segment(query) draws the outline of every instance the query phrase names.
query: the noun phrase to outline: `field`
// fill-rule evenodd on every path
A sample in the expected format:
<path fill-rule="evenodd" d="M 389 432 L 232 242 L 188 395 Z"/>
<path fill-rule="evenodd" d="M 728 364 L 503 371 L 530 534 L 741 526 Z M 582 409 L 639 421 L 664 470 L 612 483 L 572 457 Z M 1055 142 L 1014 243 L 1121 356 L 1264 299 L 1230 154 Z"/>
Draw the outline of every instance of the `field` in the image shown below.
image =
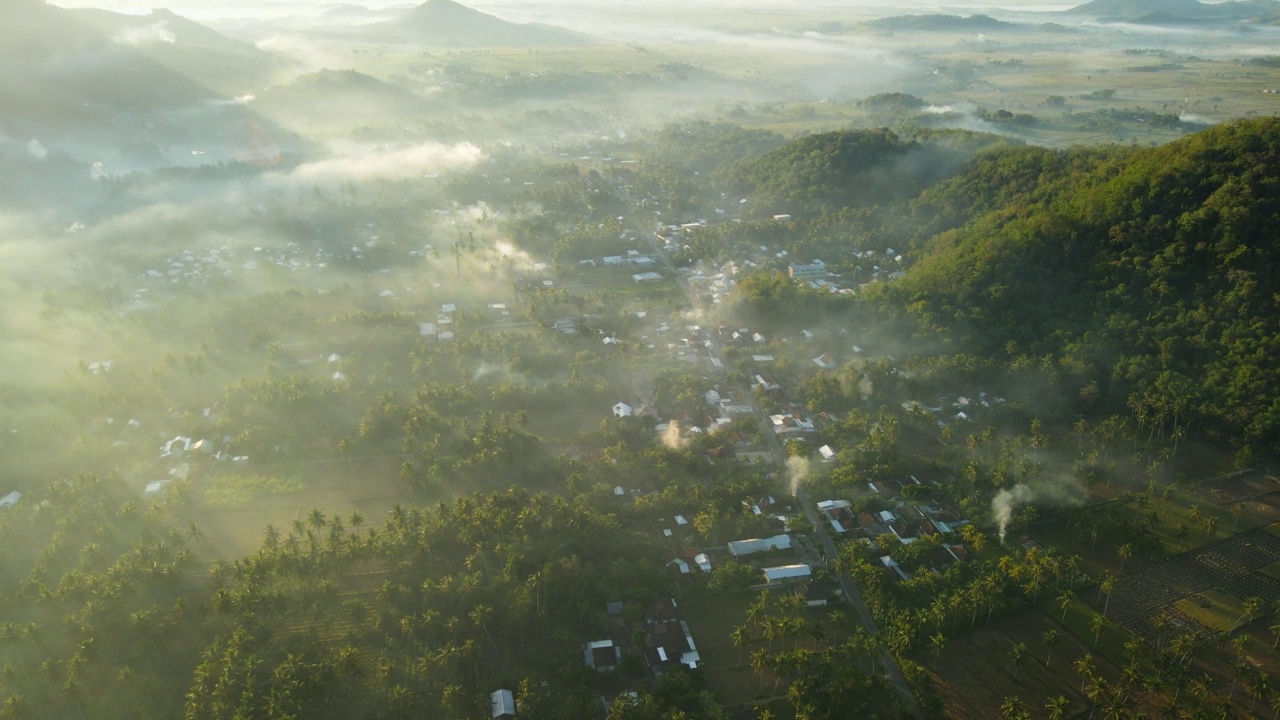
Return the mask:
<path fill-rule="evenodd" d="M 1258 597 L 1266 604 L 1280 600 L 1280 583 L 1258 571 L 1280 560 L 1280 537 L 1265 528 L 1249 531 L 1226 540 L 1193 550 L 1141 571 L 1123 576 L 1117 582 L 1109 601 L 1104 596 L 1100 601 L 1087 592 L 1084 598 L 1100 610 L 1105 604 L 1110 619 L 1133 633 L 1149 637 L 1157 634 L 1151 620 L 1162 615 L 1168 615 L 1175 624 L 1201 624 L 1200 619 L 1216 623 L 1217 612 L 1187 614 L 1178 602 L 1209 590 L 1220 590 L 1218 599 L 1224 607 L 1229 604 L 1223 595 L 1239 598 Z M 1195 610 L 1204 610 L 1202 602 Z M 1216 601 L 1209 600 L 1211 610 Z"/>
<path fill-rule="evenodd" d="M 1007 697 L 1018 696 L 1036 718 L 1047 699 L 1061 695 L 1068 700 L 1066 717 L 1073 717 L 1087 709 L 1087 701 L 1072 665 L 1087 652 L 1095 656 L 1095 672 L 1112 681 L 1120 673 L 1066 628 L 1038 611 L 1026 611 L 987 627 L 949 639 L 944 649 L 936 656 L 929 650 L 917 651 L 912 659 L 924 666 L 931 675 L 943 699 L 948 718 L 1001 718 L 1001 706 Z M 1059 633 L 1050 658 L 1044 641 L 1045 633 L 1055 629 Z M 1013 648 L 1020 643 L 1025 644 L 1026 651 L 1019 666 L 1013 664 Z"/>
<path fill-rule="evenodd" d="M 1206 590 L 1175 602 L 1174 606 L 1182 615 L 1215 632 L 1230 632 L 1236 628 L 1244 614 L 1241 600 L 1236 596 L 1214 590 Z"/>

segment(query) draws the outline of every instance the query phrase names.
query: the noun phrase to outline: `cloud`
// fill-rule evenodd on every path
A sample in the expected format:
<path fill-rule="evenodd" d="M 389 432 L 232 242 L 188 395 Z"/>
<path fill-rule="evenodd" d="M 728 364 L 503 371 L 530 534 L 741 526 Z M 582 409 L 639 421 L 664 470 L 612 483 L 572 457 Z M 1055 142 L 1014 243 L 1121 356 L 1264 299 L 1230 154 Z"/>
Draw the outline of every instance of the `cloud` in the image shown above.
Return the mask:
<path fill-rule="evenodd" d="M 48 152 L 47 148 L 37 139 L 32 139 L 26 144 L 26 148 L 29 154 L 34 158 L 38 160 L 43 160 L 47 158 Z"/>
<path fill-rule="evenodd" d="M 468 142 L 449 145 L 432 141 L 415 146 L 396 150 L 367 151 L 300 165 L 288 175 L 292 180 L 317 183 L 387 179 L 409 179 L 471 166 L 483 159 L 483 153 L 479 148 Z"/>
<path fill-rule="evenodd" d="M 142 26 L 131 27 L 119 33 L 112 38 L 115 43 L 137 46 L 155 43 L 164 43 L 173 44 L 177 42 L 176 36 L 166 26 L 166 22 L 162 20 L 153 24 Z"/>

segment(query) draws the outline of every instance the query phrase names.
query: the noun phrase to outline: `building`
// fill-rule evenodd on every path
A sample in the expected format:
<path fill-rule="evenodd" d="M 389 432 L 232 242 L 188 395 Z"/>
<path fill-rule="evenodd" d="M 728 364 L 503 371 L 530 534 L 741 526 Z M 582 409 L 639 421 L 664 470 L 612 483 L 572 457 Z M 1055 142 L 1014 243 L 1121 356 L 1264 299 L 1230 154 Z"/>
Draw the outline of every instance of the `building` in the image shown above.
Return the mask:
<path fill-rule="evenodd" d="M 793 279 L 822 279 L 826 277 L 827 271 L 824 263 L 820 260 L 816 260 L 812 263 L 808 264 L 790 264 L 788 268 L 788 275 Z"/>
<path fill-rule="evenodd" d="M 511 690 L 504 689 L 500 689 L 491 693 L 491 717 L 495 720 L 513 718 L 516 716 L 516 708 L 513 694 Z"/>
<path fill-rule="evenodd" d="M 7 508 L 15 506 L 22 499 L 22 493 L 17 491 L 13 491 L 1 497 L 0 498 L 0 508 Z"/>
<path fill-rule="evenodd" d="M 836 458 L 836 452 L 832 449 L 830 445 L 824 445 L 817 450 L 821 456 L 824 463 L 834 462 Z"/>
<path fill-rule="evenodd" d="M 803 563 L 762 569 L 764 576 L 768 584 L 772 586 L 783 585 L 809 579 L 812 575 L 811 568 Z"/>
<path fill-rule="evenodd" d="M 728 543 L 728 550 L 732 556 L 739 557 L 757 553 L 778 550 L 788 550 L 791 546 L 791 539 L 789 535 L 781 534 L 770 538 L 741 540 Z"/>
<path fill-rule="evenodd" d="M 619 402 L 613 406 L 612 411 L 614 416 L 619 417 L 630 417 L 634 415 L 634 410 L 631 406 L 621 402 Z"/>
<path fill-rule="evenodd" d="M 703 573 L 710 573 L 712 570 L 712 566 L 709 557 L 706 553 L 700 553 L 693 558 L 694 562 Z"/>
<path fill-rule="evenodd" d="M 660 273 L 654 272 L 645 272 L 632 275 L 633 281 L 638 284 L 650 284 L 663 281 L 664 277 Z"/>
<path fill-rule="evenodd" d="M 617 669 L 621 659 L 621 649 L 613 643 L 613 639 L 589 642 L 585 651 L 585 663 L 597 672 L 611 672 Z"/>

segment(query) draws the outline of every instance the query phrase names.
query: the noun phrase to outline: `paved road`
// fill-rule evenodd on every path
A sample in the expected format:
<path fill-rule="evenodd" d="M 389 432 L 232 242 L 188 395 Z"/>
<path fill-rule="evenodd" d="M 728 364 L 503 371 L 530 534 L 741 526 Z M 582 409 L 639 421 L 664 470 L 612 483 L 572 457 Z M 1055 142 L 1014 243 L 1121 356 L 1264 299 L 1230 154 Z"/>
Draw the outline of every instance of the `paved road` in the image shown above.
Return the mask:
<path fill-rule="evenodd" d="M 806 487 L 802 483 L 797 490 L 797 498 L 821 543 L 829 562 L 833 562 L 838 556 L 836 545 L 827 529 L 827 524 L 817 511 L 810 499 Z M 915 720 L 923 720 L 923 714 L 895 659 L 886 649 L 882 649 L 880 659 L 888 678 L 898 692 Z M 860 592 L 848 574 L 834 573 L 840 583 L 844 598 L 854 607 L 867 633 L 873 635 L 878 634 L 878 627 Z M 767 446 L 785 477 L 787 472 L 785 451 L 776 434 L 771 431 L 773 421 L 759 406 L 752 394 L 747 394 L 747 400 L 759 422 Z M 647 234 L 656 255 L 661 259 L 665 268 L 676 280 L 692 306 L 698 308 L 696 293 L 672 265 L 666 254 L 662 252 L 652 234 Z M 711 356 L 723 361 L 716 338 L 708 332 L 711 344 L 708 350 Z"/>

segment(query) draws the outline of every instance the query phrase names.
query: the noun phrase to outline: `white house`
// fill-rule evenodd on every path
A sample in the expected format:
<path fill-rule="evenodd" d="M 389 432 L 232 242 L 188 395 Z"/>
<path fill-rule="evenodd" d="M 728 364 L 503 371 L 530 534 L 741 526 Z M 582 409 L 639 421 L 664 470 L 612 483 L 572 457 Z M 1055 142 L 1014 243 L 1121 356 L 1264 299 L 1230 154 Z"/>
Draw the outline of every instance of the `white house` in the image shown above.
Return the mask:
<path fill-rule="evenodd" d="M 741 540 L 728 543 L 728 549 L 731 555 L 738 557 L 774 550 L 786 550 L 791 548 L 791 539 L 789 535 L 781 534 L 770 538 Z"/>
<path fill-rule="evenodd" d="M 832 449 L 830 445 L 824 445 L 817 450 L 822 457 L 822 462 L 827 463 L 833 462 L 836 458 L 836 452 Z"/>
<path fill-rule="evenodd" d="M 613 415 L 617 417 L 631 417 L 634 413 L 633 407 L 623 402 L 619 402 L 612 407 Z"/>
<path fill-rule="evenodd" d="M 710 573 L 712 570 L 712 566 L 708 556 L 706 553 L 700 553 L 694 557 L 694 561 L 703 573 Z"/>
<path fill-rule="evenodd" d="M 22 499 L 22 493 L 17 491 L 13 491 L 1 497 L 0 498 L 0 508 L 7 508 L 15 506 Z"/>
<path fill-rule="evenodd" d="M 795 564 L 762 569 L 763 573 L 768 583 L 772 585 L 784 584 L 790 582 L 806 579 L 812 576 L 811 569 L 808 565 L 802 564 Z"/>
<path fill-rule="evenodd" d="M 516 715 L 516 707 L 513 694 L 511 690 L 501 689 L 491 693 L 491 717 L 495 720 L 507 718 L 514 718 Z"/>

